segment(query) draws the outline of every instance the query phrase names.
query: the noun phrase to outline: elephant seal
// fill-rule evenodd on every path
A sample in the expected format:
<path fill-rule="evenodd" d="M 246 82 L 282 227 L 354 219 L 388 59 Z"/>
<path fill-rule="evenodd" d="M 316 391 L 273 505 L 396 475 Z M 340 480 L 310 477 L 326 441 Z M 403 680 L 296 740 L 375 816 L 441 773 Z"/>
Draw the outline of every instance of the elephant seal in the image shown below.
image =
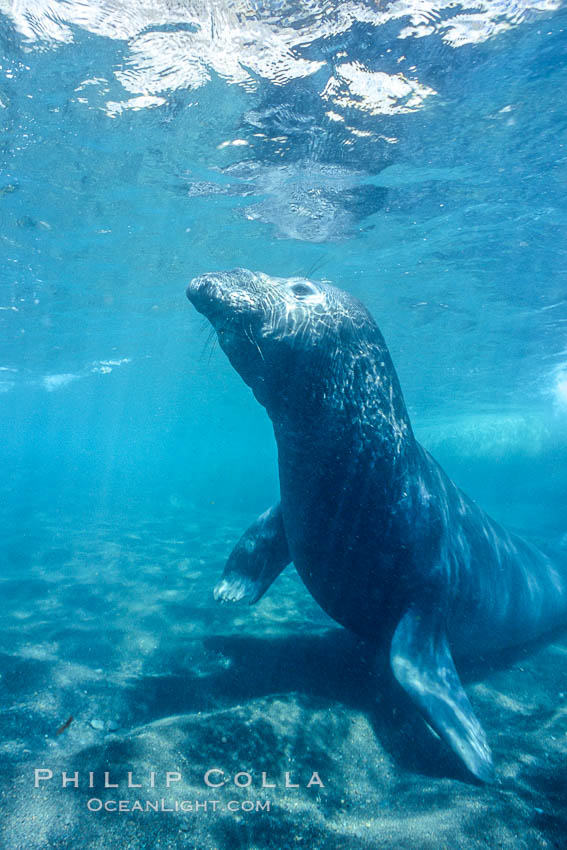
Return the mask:
<path fill-rule="evenodd" d="M 492 781 L 492 758 L 485 734 L 472 709 L 457 672 L 453 657 L 474 657 L 530 641 L 567 621 L 567 571 L 531 544 L 505 530 L 460 491 L 414 437 L 399 382 L 384 340 L 372 316 L 357 299 L 333 286 L 300 278 L 283 279 L 241 269 L 196 277 L 186 290 L 190 301 L 214 326 L 222 349 L 271 418 L 277 443 L 281 498 L 248 529 L 231 554 L 214 595 L 219 600 L 256 602 L 291 560 L 315 601 L 338 623 L 389 650 L 392 672 L 427 720 L 479 780 Z"/>

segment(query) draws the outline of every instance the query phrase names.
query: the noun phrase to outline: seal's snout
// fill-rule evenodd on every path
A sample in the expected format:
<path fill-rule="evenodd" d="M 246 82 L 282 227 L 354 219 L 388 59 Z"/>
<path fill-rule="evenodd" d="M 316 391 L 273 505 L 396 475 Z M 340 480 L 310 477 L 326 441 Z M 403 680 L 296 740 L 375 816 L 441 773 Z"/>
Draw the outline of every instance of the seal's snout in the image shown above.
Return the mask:
<path fill-rule="evenodd" d="M 186 295 L 196 309 L 212 320 L 220 312 L 229 312 L 233 314 L 244 311 L 248 311 L 253 307 L 262 288 L 259 283 L 259 276 L 252 272 L 242 269 L 236 269 L 228 272 L 207 273 L 193 279 L 189 284 L 186 290 Z"/>
<path fill-rule="evenodd" d="M 210 318 L 210 314 L 218 307 L 221 295 L 220 287 L 217 277 L 214 275 L 205 274 L 195 278 L 187 285 L 186 294 L 188 299 L 198 311 Z"/>
<path fill-rule="evenodd" d="M 196 290 L 197 286 L 197 279 L 192 279 L 186 288 L 186 295 L 189 300 L 192 301 L 192 299 L 193 295 Z"/>
<path fill-rule="evenodd" d="M 210 275 L 202 275 L 193 279 L 192 279 L 186 289 L 187 298 L 193 303 L 201 297 L 211 294 L 212 282 Z"/>

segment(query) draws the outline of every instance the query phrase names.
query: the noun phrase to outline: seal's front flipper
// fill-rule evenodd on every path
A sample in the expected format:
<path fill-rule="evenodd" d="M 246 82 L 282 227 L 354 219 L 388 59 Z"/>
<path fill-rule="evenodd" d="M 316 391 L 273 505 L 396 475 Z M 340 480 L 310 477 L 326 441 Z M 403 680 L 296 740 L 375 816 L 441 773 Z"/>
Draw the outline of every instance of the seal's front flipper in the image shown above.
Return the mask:
<path fill-rule="evenodd" d="M 435 731 L 442 737 L 476 777 L 485 782 L 493 781 L 493 769 L 491 753 L 483 730 L 473 711 L 456 671 L 444 629 L 435 617 L 411 607 L 404 615 L 398 625 L 391 644 L 390 659 L 395 677 L 417 705 Z"/>
<path fill-rule="evenodd" d="M 246 598 L 251 605 L 258 601 L 276 578 L 291 561 L 281 513 L 281 507 L 279 503 L 263 514 L 250 526 L 235 547 L 229 557 L 221 579 L 214 589 L 214 596 L 217 600 L 235 602 Z"/>

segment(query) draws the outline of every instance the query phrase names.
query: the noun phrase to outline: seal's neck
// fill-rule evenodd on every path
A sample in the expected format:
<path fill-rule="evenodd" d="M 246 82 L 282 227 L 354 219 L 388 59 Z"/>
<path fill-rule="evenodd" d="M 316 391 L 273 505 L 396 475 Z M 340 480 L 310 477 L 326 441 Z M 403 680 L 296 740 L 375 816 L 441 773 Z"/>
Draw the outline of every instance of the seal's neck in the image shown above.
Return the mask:
<path fill-rule="evenodd" d="M 327 457 L 331 460 L 350 462 L 357 456 L 370 454 L 383 465 L 396 465 L 414 439 L 402 392 L 388 351 L 384 343 L 353 349 L 346 348 L 314 359 L 312 351 L 308 363 L 295 363 L 293 369 L 289 369 L 277 392 L 271 394 L 267 409 L 272 420 L 280 454 L 307 456 L 316 448 L 318 458 Z"/>

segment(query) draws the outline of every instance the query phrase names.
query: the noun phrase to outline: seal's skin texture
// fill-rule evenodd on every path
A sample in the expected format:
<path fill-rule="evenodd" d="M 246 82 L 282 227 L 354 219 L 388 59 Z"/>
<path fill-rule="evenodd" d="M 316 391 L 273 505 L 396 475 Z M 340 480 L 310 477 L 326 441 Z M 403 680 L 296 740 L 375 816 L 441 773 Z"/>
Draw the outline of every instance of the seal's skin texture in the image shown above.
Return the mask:
<path fill-rule="evenodd" d="M 223 601 L 257 601 L 291 560 L 315 601 L 338 622 L 389 651 L 393 673 L 429 722 L 477 778 L 489 782 L 493 775 L 491 754 L 483 730 L 473 712 L 455 668 L 453 657 L 473 657 L 530 641 L 567 621 L 567 572 L 534 546 L 505 530 L 460 491 L 414 437 L 398 379 L 383 338 L 373 318 L 356 298 L 330 285 L 299 278 L 283 279 L 241 269 L 198 277 L 187 288 L 188 299 L 214 326 L 223 351 L 270 416 L 277 441 L 281 499 L 249 528 L 231 554 L 214 596 Z"/>

